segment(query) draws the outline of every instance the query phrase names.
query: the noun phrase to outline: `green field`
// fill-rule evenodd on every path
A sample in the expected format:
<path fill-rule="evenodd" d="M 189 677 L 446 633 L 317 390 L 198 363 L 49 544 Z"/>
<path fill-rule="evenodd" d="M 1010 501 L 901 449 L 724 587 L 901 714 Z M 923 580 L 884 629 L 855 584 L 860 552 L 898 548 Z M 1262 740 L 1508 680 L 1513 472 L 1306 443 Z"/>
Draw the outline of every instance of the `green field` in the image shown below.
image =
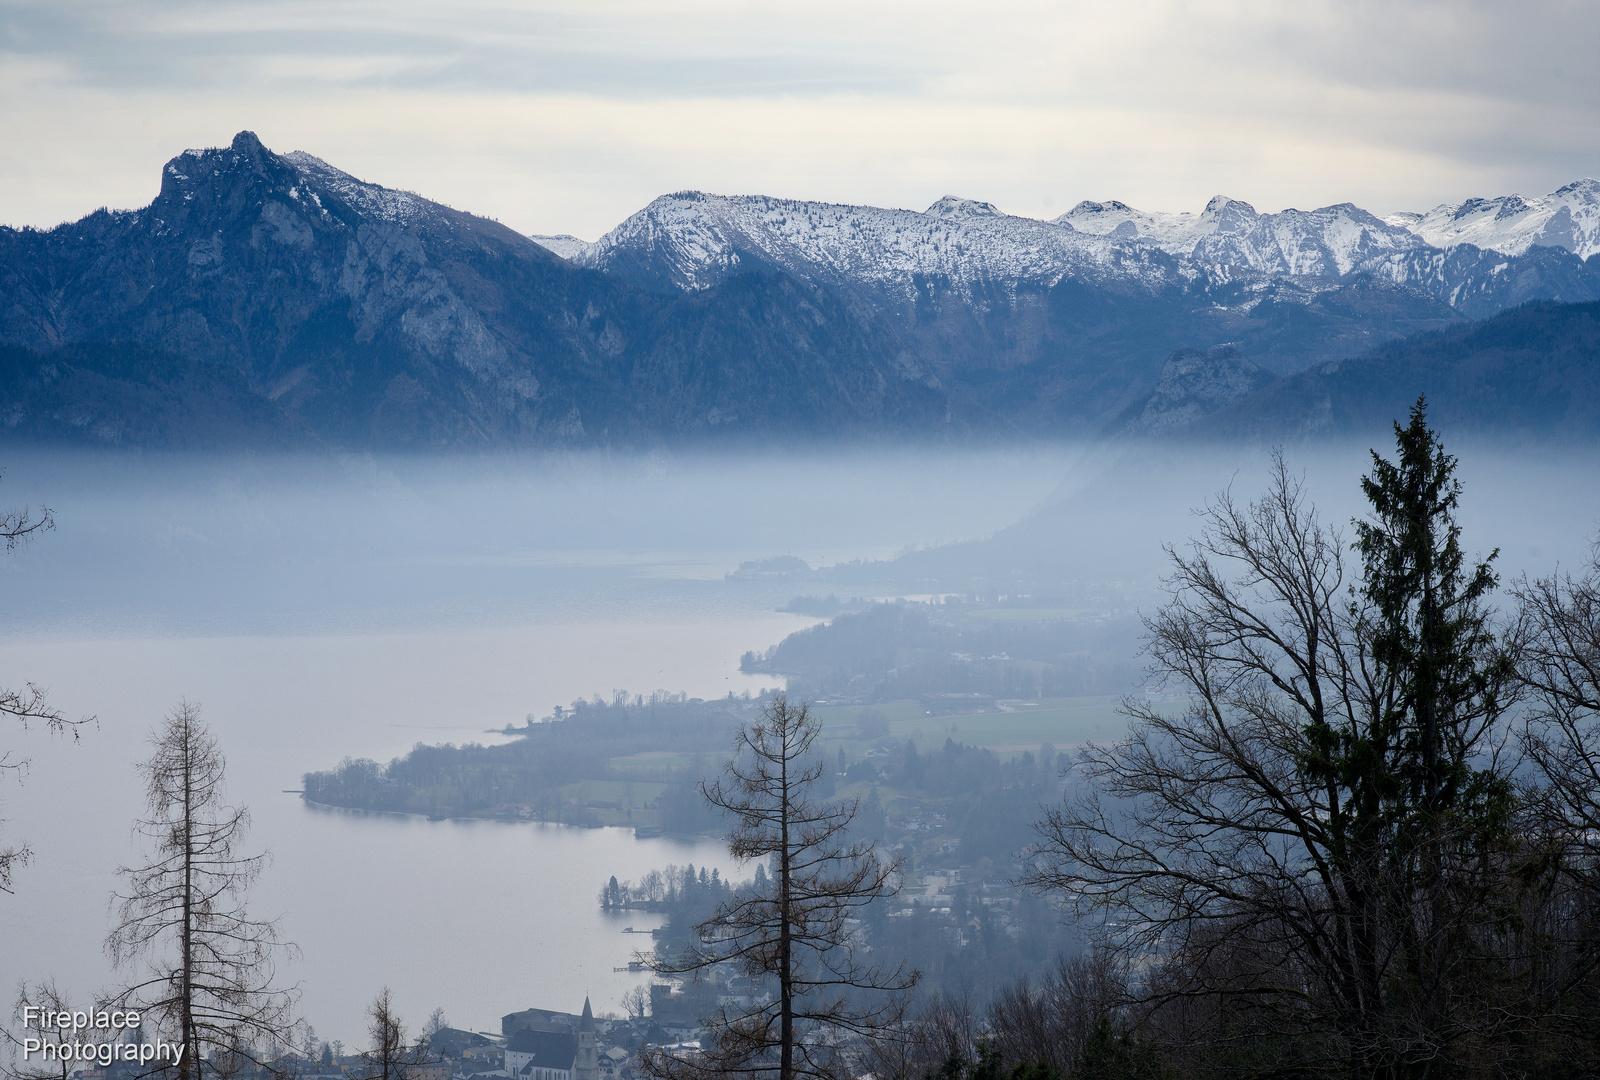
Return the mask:
<path fill-rule="evenodd" d="M 1005 607 L 971 609 L 963 613 L 963 618 L 977 622 L 1028 622 L 1081 617 L 1095 614 L 1098 609 L 1083 608 Z"/>
<path fill-rule="evenodd" d="M 613 770 L 622 772 L 657 773 L 663 770 L 679 772 L 693 764 L 695 756 L 669 751 L 651 751 L 632 755 L 610 758 L 609 763 Z"/>
<path fill-rule="evenodd" d="M 664 783 L 622 780 L 586 779 L 560 787 L 558 791 L 560 799 L 577 798 L 583 805 L 599 802 L 615 803 L 622 807 L 647 805 L 664 791 L 668 785 Z"/>
<path fill-rule="evenodd" d="M 1117 713 L 1118 699 L 1109 697 L 1043 699 L 1037 702 L 1007 704 L 1011 712 L 992 711 L 952 715 L 932 715 L 920 701 L 901 701 L 869 706 L 821 706 L 815 710 L 824 723 L 824 740 L 832 746 L 843 745 L 848 753 L 862 753 L 873 741 L 860 738 L 858 723 L 863 714 L 876 713 L 888 719 L 889 734 L 901 739 L 913 738 L 924 751 L 941 746 L 947 737 L 967 745 L 988 747 L 1005 756 L 1035 749 L 1046 742 L 1060 749 L 1092 742 L 1109 742 L 1121 738 L 1127 728 L 1127 719 Z"/>

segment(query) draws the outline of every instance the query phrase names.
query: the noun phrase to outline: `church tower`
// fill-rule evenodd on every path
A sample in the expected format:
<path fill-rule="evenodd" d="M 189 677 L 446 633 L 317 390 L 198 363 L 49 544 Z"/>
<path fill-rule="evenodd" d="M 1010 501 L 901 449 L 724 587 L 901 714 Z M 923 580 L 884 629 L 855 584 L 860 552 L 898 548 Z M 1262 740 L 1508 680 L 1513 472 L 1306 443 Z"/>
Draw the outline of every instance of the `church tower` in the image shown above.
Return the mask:
<path fill-rule="evenodd" d="M 577 1032 L 577 1050 L 572 1072 L 572 1080 L 598 1080 L 599 1072 L 597 1038 L 594 1019 L 589 999 L 587 995 Z"/>

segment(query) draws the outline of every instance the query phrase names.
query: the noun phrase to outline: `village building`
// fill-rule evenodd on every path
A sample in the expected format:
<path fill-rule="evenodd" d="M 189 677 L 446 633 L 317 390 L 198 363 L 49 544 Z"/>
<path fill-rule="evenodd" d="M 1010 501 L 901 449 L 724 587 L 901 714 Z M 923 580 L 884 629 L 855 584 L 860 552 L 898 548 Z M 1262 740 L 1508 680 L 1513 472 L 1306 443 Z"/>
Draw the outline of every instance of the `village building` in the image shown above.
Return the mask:
<path fill-rule="evenodd" d="M 503 1030 L 513 1031 L 505 1049 L 505 1070 L 516 1080 L 600 1080 L 600 1067 L 595 1023 L 590 1003 L 587 998 L 575 1029 L 554 1018 L 562 1015 L 540 1010 L 530 1010 L 502 1018 Z"/>

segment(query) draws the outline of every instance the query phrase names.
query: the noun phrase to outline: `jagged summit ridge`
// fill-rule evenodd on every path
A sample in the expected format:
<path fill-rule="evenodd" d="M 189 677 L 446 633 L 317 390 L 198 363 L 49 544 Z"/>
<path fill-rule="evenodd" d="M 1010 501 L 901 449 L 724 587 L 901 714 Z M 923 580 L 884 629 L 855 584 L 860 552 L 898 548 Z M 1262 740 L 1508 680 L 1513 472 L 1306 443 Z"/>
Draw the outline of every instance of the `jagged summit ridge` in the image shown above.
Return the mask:
<path fill-rule="evenodd" d="M 1274 214 L 1261 214 L 1248 202 L 1218 195 L 1198 214 L 1145 213 L 1120 202 L 1082 202 L 1055 221 L 1082 231 L 1127 242 L 1145 241 L 1173 255 L 1193 258 L 1219 271 L 1246 269 L 1255 273 L 1343 277 L 1383 254 L 1425 247 L 1426 243 L 1401 226 L 1386 223 L 1349 202 L 1309 211 L 1290 209 Z"/>
<path fill-rule="evenodd" d="M 50 230 L 0 228 L 0 340 L 15 371 L 0 396 L 10 431 L 40 438 L 189 444 L 184 415 L 213 409 L 218 420 L 194 438 L 226 444 L 229 425 L 266 440 L 322 439 L 328 445 L 434 447 L 539 446 L 697 438 L 707 431 L 768 434 L 783 429 L 878 432 L 949 425 L 952 409 L 932 374 L 871 311 L 781 280 L 734 282 L 722 295 L 659 296 L 581 269 L 497 222 L 357 178 L 306 152 L 277 155 L 243 131 L 226 147 L 186 150 L 165 163 L 157 197 L 142 210 L 97 212 Z"/>
<path fill-rule="evenodd" d="M 1475 242 L 1434 245 L 1423 233 L 1422 218 L 1385 220 L 1351 203 L 1262 214 L 1247 202 L 1219 194 L 1198 214 L 1148 213 L 1119 201 L 1083 202 L 1051 222 L 1007 214 L 991 203 L 947 195 L 922 212 L 755 196 L 724 196 L 695 191 L 662 196 L 591 245 L 553 249 L 581 264 L 618 274 L 650 287 L 692 291 L 709 288 L 744 270 L 765 265 L 813 281 L 865 287 L 902 305 L 930 287 L 949 289 L 964 302 L 1014 301 L 1020 290 L 1049 288 L 1066 279 L 1152 293 L 1192 293 L 1241 288 L 1257 293 L 1285 282 L 1305 298 L 1360 278 L 1419 291 L 1478 317 L 1530 299 L 1588 300 L 1600 289 L 1589 270 L 1522 249 L 1531 261 L 1526 268 L 1507 265 L 1500 251 Z M 1507 200 L 1496 214 L 1526 231 L 1537 225 L 1545 239 L 1565 227 L 1580 258 L 1594 228 L 1579 210 L 1593 200 L 1595 184 L 1588 180 L 1562 188 L 1563 208 L 1534 220 L 1542 210 Z M 1488 235 L 1476 224 L 1487 212 L 1475 205 L 1462 212 L 1478 240 L 1515 241 Z"/>
<path fill-rule="evenodd" d="M 1558 247 L 1585 258 L 1600 252 L 1600 180 L 1585 178 L 1566 185 L 1548 195 L 1530 199 L 1515 194 L 1491 198 L 1473 198 L 1457 204 L 1442 204 L 1425 213 L 1402 213 L 1389 216 L 1386 221 L 1415 233 L 1432 246 L 1445 248 L 1467 243 L 1513 256 L 1523 254 L 1532 246 Z"/>
<path fill-rule="evenodd" d="M 635 276 L 655 274 L 688 291 L 710 288 L 741 267 L 766 264 L 805 279 L 848 280 L 899 293 L 910 292 L 919 278 L 937 278 L 961 288 L 982 281 L 1038 281 L 1050 285 L 1071 272 L 1091 278 L 1128 274 L 1130 267 L 1118 265 L 1113 243 L 1044 221 L 1002 214 L 990 204 L 950 197 L 937 201 L 929 212 L 813 202 L 761 196 L 725 196 L 682 191 L 659 198 L 573 257 L 579 264 Z M 1133 263 L 1147 262 L 1146 276 L 1164 277 L 1170 270 L 1136 252 Z"/>

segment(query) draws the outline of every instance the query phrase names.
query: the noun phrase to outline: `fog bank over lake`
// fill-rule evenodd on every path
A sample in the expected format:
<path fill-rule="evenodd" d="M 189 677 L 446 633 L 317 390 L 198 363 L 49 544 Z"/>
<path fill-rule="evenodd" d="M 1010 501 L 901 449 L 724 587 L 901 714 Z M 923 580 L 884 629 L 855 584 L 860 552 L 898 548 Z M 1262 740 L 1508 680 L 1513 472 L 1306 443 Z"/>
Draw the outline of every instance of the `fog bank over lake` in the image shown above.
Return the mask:
<path fill-rule="evenodd" d="M 552 455 L 524 458 L 247 458 L 211 461 L 143 455 L 9 454 L 0 506 L 48 503 L 59 524 L 0 565 L 0 686 L 38 682 L 69 715 L 97 715 L 77 745 L 7 725 L 0 746 L 34 759 L 25 783 L 0 786 L 5 841 L 27 840 L 37 853 L 0 905 L 0 984 L 52 976 L 78 994 L 112 981 L 101 947 L 116 866 L 134 859 L 128 832 L 143 797 L 134 769 L 150 727 L 182 697 L 200 703 L 230 762 L 231 795 L 255 814 L 249 845 L 275 855 L 253 894 L 256 912 L 276 916 L 303 954 L 282 975 L 304 987 L 303 1011 L 325 1039 L 364 1040 L 364 1005 L 386 984 L 413 1027 L 437 1004 L 460 1026 L 493 1027 L 502 1013 L 530 1006 L 576 1010 L 587 992 L 603 1012 L 642 977 L 620 972 L 635 943 L 620 927 L 652 925 L 648 916 L 603 917 L 594 900 L 601 881 L 688 861 L 734 871 L 719 843 L 635 839 L 629 831 L 343 814 L 309 808 L 294 794 L 303 773 L 354 756 L 386 760 L 418 743 L 489 741 L 496 730 L 582 696 L 661 689 L 709 698 L 781 684 L 780 677 L 741 675 L 738 658 L 817 620 L 775 610 L 797 595 L 920 596 L 944 592 L 1076 590 L 1124 613 L 1158 604 L 1162 543 L 1181 543 L 1198 525 L 1190 511 L 1229 483 L 1246 498 L 1265 482 L 1268 451 L 1038 447 L 981 451 L 880 450 L 801 455 Z M 1586 554 L 1600 514 L 1600 470 L 1577 458 L 1481 452 L 1446 442 L 1462 458 L 1464 549 L 1473 554 L 1500 547 L 1503 577 L 1574 564 Z M 1365 447 L 1289 449 L 1326 519 L 1341 524 L 1360 511 Z M 820 571 L 735 574 L 741 563 L 792 554 Z"/>
<path fill-rule="evenodd" d="M 6 838 L 27 839 L 37 854 L 0 905 L 0 982 L 53 977 L 80 994 L 112 980 L 101 948 L 115 868 L 134 859 L 128 833 L 143 796 L 135 770 L 149 729 L 181 696 L 200 703 L 230 761 L 230 795 L 253 810 L 251 844 L 275 856 L 253 893 L 257 913 L 278 916 L 302 954 L 282 975 L 304 986 L 303 1011 L 325 1038 L 364 1039 L 364 1004 L 385 984 L 414 1025 L 440 1004 L 456 1023 L 493 1028 L 501 1013 L 530 1006 L 577 1009 L 586 993 L 605 1011 L 643 976 L 618 972 L 641 940 L 619 933 L 624 924 L 656 925 L 654 915 L 602 916 L 593 897 L 609 874 L 635 879 L 670 862 L 733 868 L 719 843 L 635 839 L 629 831 L 346 814 L 309 808 L 293 793 L 302 773 L 354 756 L 386 760 L 420 742 L 494 741 L 493 730 L 595 693 L 665 689 L 708 698 L 781 684 L 781 679 L 740 675 L 737 658 L 816 620 L 773 611 L 793 594 L 783 580 L 724 580 L 741 562 L 790 553 L 813 562 L 886 557 L 909 546 L 981 536 L 1014 521 L 1055 489 L 1071 451 L 1044 450 L 971 457 L 902 454 L 811 460 L 564 456 L 519 460 L 201 460 L 37 455 L 11 457 L 0 502 L 51 505 L 59 527 L 16 553 L 0 573 L 8 614 L 0 657 L 0 686 L 37 681 L 70 716 L 97 715 L 78 745 L 8 728 L 3 743 L 34 759 L 26 784 L 1 790 Z"/>

